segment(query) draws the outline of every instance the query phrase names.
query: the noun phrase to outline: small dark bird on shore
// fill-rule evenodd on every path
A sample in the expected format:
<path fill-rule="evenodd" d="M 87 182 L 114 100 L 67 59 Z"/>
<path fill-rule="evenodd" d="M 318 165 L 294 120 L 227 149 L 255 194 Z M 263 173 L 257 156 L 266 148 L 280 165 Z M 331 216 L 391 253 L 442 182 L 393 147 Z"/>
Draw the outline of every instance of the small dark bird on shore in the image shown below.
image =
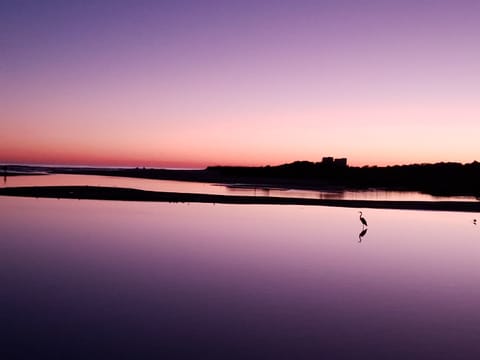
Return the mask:
<path fill-rule="evenodd" d="M 359 218 L 363 226 L 368 226 L 366 219 L 362 216 L 364 214 L 360 211 L 359 210 L 360 215 Z"/>
<path fill-rule="evenodd" d="M 473 224 L 476 225 L 477 225 L 477 219 L 473 219 Z"/>

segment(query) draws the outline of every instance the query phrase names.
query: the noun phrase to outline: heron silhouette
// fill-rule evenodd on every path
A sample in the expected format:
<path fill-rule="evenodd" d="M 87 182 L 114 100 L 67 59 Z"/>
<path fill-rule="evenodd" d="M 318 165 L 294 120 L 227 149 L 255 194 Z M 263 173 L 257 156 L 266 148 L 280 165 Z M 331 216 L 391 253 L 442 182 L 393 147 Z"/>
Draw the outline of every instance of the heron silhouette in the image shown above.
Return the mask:
<path fill-rule="evenodd" d="M 362 211 L 359 211 L 360 215 L 359 218 L 361 222 L 363 227 L 367 226 L 368 228 L 368 225 L 366 219 L 361 215 L 363 215 Z"/>

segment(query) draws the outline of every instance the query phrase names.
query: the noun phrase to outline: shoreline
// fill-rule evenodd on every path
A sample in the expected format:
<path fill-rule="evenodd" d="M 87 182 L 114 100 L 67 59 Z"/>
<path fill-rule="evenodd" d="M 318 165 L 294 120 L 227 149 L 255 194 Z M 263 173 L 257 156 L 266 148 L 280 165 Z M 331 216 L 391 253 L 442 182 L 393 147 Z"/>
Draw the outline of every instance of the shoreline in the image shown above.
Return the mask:
<path fill-rule="evenodd" d="M 147 168 L 112 168 L 90 167 L 73 167 L 63 166 L 59 167 L 16 165 L 3 165 L 4 177 L 8 177 L 10 172 L 25 175 L 37 173 L 52 174 L 93 175 L 122 177 L 140 179 L 171 180 L 189 182 L 216 183 L 228 186 L 242 185 L 244 186 L 323 191 L 338 190 L 337 191 L 379 189 L 389 191 L 411 191 L 434 196 L 470 196 L 480 200 L 480 163 L 474 162 L 470 164 L 448 163 L 424 164 L 416 164 L 401 166 L 375 167 L 338 167 L 304 161 L 298 161 L 293 163 L 276 166 L 250 167 L 215 166 L 202 169 L 177 170 L 173 169 Z"/>
<path fill-rule="evenodd" d="M 411 210 L 447 211 L 464 212 L 480 212 L 480 202 L 464 201 L 390 201 L 364 200 L 322 199 L 276 197 L 260 196 L 223 195 L 192 193 L 164 192 L 150 191 L 127 188 L 88 186 L 34 186 L 32 187 L 13 187 L 0 189 L 0 196 L 7 196 L 43 198 L 98 200 L 123 201 L 164 202 L 237 204 L 264 205 L 289 205 L 322 206 L 360 208 Z"/>

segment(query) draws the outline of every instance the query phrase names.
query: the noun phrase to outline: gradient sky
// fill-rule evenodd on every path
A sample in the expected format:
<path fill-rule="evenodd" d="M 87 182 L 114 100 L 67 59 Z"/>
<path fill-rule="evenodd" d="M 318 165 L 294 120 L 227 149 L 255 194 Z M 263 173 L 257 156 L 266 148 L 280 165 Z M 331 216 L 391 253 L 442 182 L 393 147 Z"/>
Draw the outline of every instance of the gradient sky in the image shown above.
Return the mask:
<path fill-rule="evenodd" d="M 320 161 L 322 156 L 347 157 L 351 165 L 378 165 L 446 161 L 470 162 L 480 157 L 480 1 L 433 1 L 421 0 L 239 1 L 121 1 L 2 0 L 0 6 L 0 162 L 143 166 L 196 167 L 219 164 L 272 165 L 298 160 Z"/>

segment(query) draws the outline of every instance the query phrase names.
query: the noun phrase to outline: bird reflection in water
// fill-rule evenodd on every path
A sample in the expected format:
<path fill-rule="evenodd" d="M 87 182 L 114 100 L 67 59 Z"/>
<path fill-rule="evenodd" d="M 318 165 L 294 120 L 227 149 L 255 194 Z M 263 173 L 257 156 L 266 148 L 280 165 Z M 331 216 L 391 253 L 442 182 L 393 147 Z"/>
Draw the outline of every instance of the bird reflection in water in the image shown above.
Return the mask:
<path fill-rule="evenodd" d="M 368 228 L 363 229 L 361 232 L 360 232 L 358 236 L 359 240 L 358 242 L 361 243 L 363 239 L 363 237 L 367 234 Z"/>
<path fill-rule="evenodd" d="M 359 219 L 362 225 L 362 230 L 359 234 L 358 236 L 359 238 L 359 243 L 361 243 L 364 236 L 366 235 L 368 228 L 364 228 L 369 226 L 368 225 L 366 220 L 363 216 L 363 215 L 362 211 L 359 211 L 360 217 L 359 215 Z"/>

